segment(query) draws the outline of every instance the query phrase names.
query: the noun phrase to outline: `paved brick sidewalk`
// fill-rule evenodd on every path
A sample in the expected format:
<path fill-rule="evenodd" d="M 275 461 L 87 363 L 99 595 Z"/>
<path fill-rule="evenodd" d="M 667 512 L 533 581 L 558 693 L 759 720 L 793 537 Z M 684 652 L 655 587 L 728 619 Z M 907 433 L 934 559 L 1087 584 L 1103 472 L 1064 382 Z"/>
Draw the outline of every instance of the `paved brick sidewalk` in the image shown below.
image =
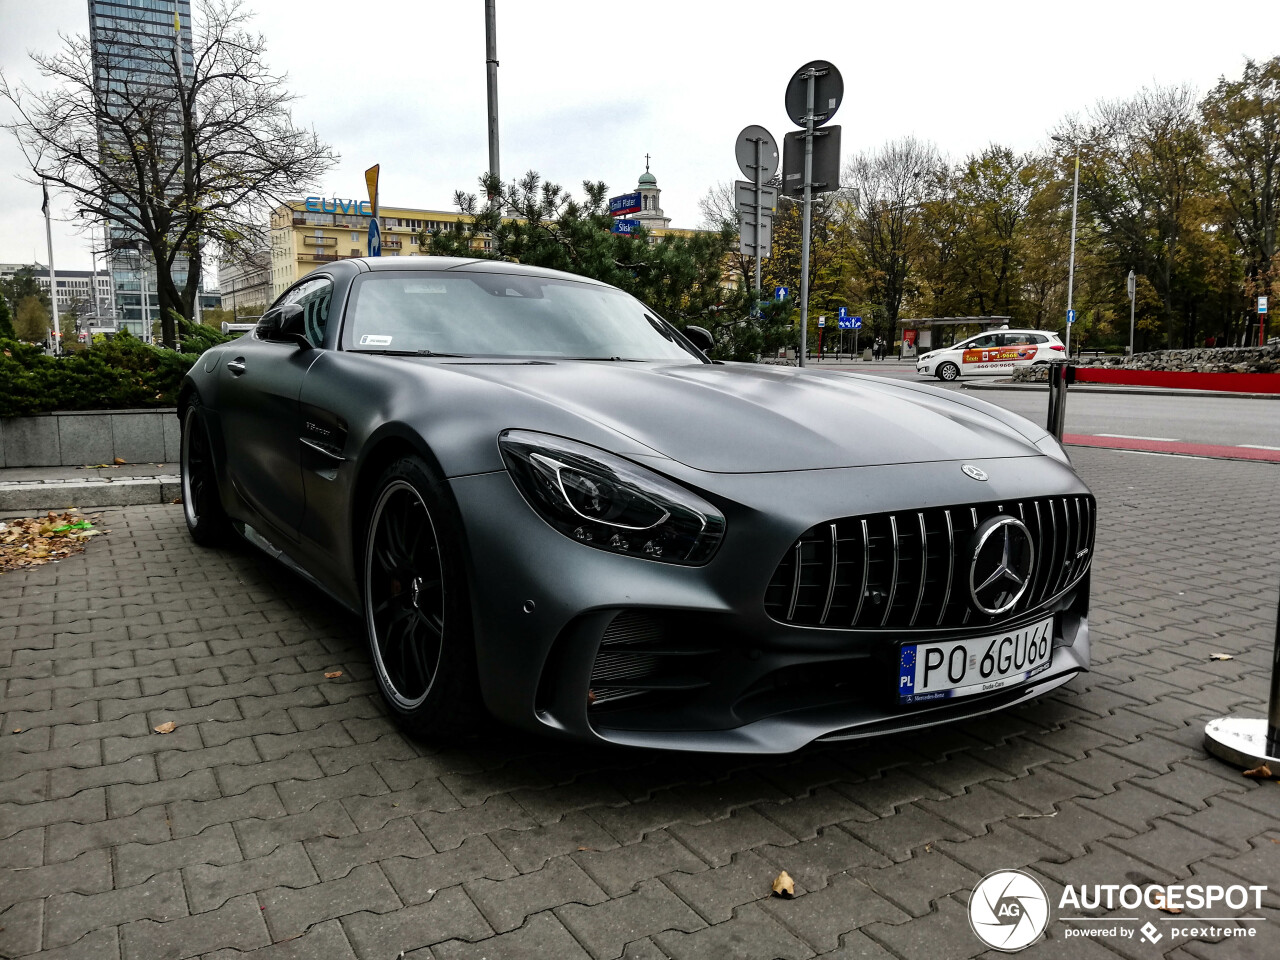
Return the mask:
<path fill-rule="evenodd" d="M 0 577 L 0 957 L 165 958 L 436 958 L 885 957 L 951 959 L 983 955 L 964 908 L 975 882 L 994 868 L 1024 867 L 1040 878 L 1055 904 L 1063 883 L 1191 882 L 1271 884 L 1255 940 L 1163 938 L 1160 945 L 1066 938 L 1064 921 L 1024 957 L 1273 958 L 1280 919 L 1280 784 L 1250 782 L 1201 751 L 1203 721 L 1222 712 L 1261 712 L 1280 581 L 1280 474 L 1275 466 L 1076 449 L 1072 454 L 1099 496 L 1101 523 L 1094 577 L 1095 671 L 1039 703 L 992 718 L 869 744 L 822 745 L 782 759 L 707 758 L 574 747 L 509 735 L 440 750 L 403 738 L 381 711 L 355 621 L 280 568 L 248 551 L 208 552 L 189 543 L 178 506 L 129 507 L 105 513 L 110 535 L 91 543 L 85 557 Z M 768 899 L 769 881 L 783 867 L 797 880 L 795 900 Z M 178 726 L 166 736 L 150 730 L 168 719 Z"/>

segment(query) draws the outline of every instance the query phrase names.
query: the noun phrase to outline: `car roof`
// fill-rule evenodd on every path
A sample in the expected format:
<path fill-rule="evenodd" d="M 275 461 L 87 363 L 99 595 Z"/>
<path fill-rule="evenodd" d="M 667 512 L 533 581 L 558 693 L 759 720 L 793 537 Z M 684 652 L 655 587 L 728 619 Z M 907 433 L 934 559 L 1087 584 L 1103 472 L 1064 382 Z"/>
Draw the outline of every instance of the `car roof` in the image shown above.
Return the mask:
<path fill-rule="evenodd" d="M 567 280 L 603 286 L 608 285 L 588 277 L 555 270 L 493 259 L 427 256 L 354 258 L 342 262 L 357 264 L 361 272 L 398 271 L 435 271 L 470 272 L 517 275 Z"/>

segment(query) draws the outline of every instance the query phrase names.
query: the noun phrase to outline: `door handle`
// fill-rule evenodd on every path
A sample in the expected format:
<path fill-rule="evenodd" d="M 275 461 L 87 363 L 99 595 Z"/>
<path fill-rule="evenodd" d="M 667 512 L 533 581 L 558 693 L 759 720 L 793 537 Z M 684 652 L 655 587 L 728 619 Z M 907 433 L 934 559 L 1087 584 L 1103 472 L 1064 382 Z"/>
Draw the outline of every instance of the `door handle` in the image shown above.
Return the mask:
<path fill-rule="evenodd" d="M 233 375 L 238 376 L 242 375 L 247 370 L 243 358 L 239 357 L 227 362 L 226 367 Z"/>

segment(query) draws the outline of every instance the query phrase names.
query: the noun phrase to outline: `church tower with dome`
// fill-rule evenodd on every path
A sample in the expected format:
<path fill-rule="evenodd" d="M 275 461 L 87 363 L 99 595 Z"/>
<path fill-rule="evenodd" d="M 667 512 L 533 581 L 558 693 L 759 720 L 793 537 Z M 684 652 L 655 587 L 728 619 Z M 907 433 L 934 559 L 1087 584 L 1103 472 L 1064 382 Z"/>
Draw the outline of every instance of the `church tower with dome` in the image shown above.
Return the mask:
<path fill-rule="evenodd" d="M 660 206 L 660 189 L 657 184 L 656 178 L 649 170 L 650 155 L 646 154 L 645 158 L 646 162 L 645 171 L 639 178 L 636 190 L 641 196 L 641 211 L 628 215 L 642 222 L 646 228 L 666 228 L 670 226 L 671 218 L 665 217 Z"/>

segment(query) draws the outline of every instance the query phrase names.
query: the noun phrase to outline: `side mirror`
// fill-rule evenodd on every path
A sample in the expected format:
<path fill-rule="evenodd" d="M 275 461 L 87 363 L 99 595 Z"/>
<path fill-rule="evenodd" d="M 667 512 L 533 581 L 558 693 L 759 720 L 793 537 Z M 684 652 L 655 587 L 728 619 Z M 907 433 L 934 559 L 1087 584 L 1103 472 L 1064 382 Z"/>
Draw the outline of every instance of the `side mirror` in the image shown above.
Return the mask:
<path fill-rule="evenodd" d="M 711 333 L 704 327 L 693 325 L 689 325 L 684 328 L 684 333 L 687 339 L 693 343 L 698 349 L 705 353 L 708 353 L 715 348 L 715 342 Z"/>
<path fill-rule="evenodd" d="M 310 349 L 314 346 L 307 337 L 305 331 L 305 315 L 303 307 L 298 304 L 291 303 L 282 305 L 266 312 L 258 322 L 258 335 L 260 339 L 276 342 L 293 342 L 303 349 Z"/>

